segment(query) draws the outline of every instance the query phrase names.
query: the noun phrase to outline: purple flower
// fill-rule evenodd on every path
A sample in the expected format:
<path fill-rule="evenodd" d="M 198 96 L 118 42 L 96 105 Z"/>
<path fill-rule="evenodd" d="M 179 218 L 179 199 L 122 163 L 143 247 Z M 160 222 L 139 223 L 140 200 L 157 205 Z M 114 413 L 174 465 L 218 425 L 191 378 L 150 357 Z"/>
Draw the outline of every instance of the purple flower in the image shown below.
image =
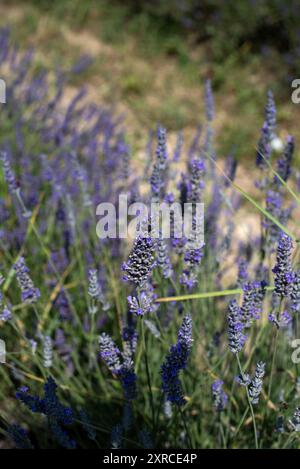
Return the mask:
<path fill-rule="evenodd" d="M 294 139 L 292 136 L 288 136 L 286 145 L 282 156 L 278 159 L 277 164 L 277 172 L 283 181 L 287 181 L 291 173 L 291 165 L 293 157 L 294 151 Z M 277 176 L 275 174 L 274 181 L 276 184 L 281 185 L 281 183 Z"/>
<path fill-rule="evenodd" d="M 52 377 L 48 377 L 44 387 L 44 397 L 42 398 L 29 394 L 27 387 L 21 387 L 16 394 L 16 397 L 34 413 L 40 413 L 46 415 L 48 419 L 49 426 L 56 440 L 65 448 L 72 449 L 76 447 L 75 441 L 71 439 L 63 428 L 63 426 L 70 426 L 73 422 L 74 416 L 73 411 L 70 407 L 66 407 L 61 404 L 57 396 L 57 386 Z"/>
<path fill-rule="evenodd" d="M 300 311 L 300 271 L 299 269 L 296 273 L 295 271 L 295 279 L 293 283 L 292 290 L 290 296 L 291 296 L 292 304 L 291 306 L 293 311 L 298 312 Z"/>
<path fill-rule="evenodd" d="M 268 317 L 269 321 L 276 325 L 277 328 L 284 328 L 288 326 L 292 320 L 292 318 L 288 312 L 287 311 L 283 311 L 282 313 L 281 311 L 279 318 L 273 313 L 270 313 Z"/>
<path fill-rule="evenodd" d="M 143 316 L 151 311 L 152 299 L 146 292 L 141 292 L 140 297 L 140 299 L 137 298 L 132 296 L 128 296 L 127 299 L 130 312 L 131 312 L 137 316 Z"/>
<path fill-rule="evenodd" d="M 8 158 L 7 153 L 2 151 L 1 153 L 0 151 L 0 159 L 3 168 L 5 181 L 6 181 L 10 192 L 14 194 L 15 193 L 16 193 L 19 188 L 18 184 L 17 184 L 15 176 L 11 168 L 10 162 Z"/>
<path fill-rule="evenodd" d="M 265 363 L 261 362 L 258 362 L 256 366 L 255 374 L 249 386 L 249 396 L 252 404 L 258 404 L 260 395 L 262 390 L 262 384 L 265 373 Z"/>
<path fill-rule="evenodd" d="M 277 249 L 276 264 L 273 269 L 275 286 L 275 292 L 278 296 L 282 298 L 288 296 L 292 293 L 293 285 L 295 279 L 295 275 L 292 269 L 292 262 L 291 260 L 293 245 L 292 241 L 290 237 L 282 232 Z"/>
<path fill-rule="evenodd" d="M 99 336 L 100 351 L 100 355 L 103 360 L 111 372 L 120 380 L 123 390 L 125 399 L 132 400 L 136 398 L 136 377 L 133 364 L 133 357 L 135 350 L 137 337 L 134 330 L 133 334 L 124 336 L 124 350 L 122 354 L 111 338 L 107 334 L 103 333 Z"/>
<path fill-rule="evenodd" d="M 237 283 L 239 287 L 243 287 L 243 286 L 248 279 L 248 262 L 243 258 L 239 258 L 238 261 L 238 278 Z"/>
<path fill-rule="evenodd" d="M 243 333 L 243 329 L 244 329 L 243 325 L 241 321 L 241 312 L 236 300 L 237 299 L 233 299 L 229 304 L 228 311 L 228 330 L 229 348 L 232 353 L 236 353 L 240 352 L 244 345 L 246 337 Z"/>
<path fill-rule="evenodd" d="M 149 277 L 155 265 L 155 261 L 153 255 L 155 246 L 153 240 L 149 237 L 143 237 L 139 235 L 135 240 L 133 248 L 131 252 L 127 261 L 123 264 L 122 269 L 124 273 L 123 279 L 126 281 L 129 281 L 133 283 L 138 287 L 143 286 Z"/>
<path fill-rule="evenodd" d="M 213 382 L 212 387 L 213 402 L 215 409 L 219 412 L 223 411 L 226 408 L 228 400 L 228 396 L 227 395 L 223 389 L 223 384 L 225 383 L 221 380 L 217 380 Z"/>
<path fill-rule="evenodd" d="M 18 449 L 33 449 L 33 446 L 30 440 L 27 432 L 23 428 L 18 425 L 14 424 L 15 425 L 10 425 L 7 430 L 7 432 L 10 437 L 13 441 Z"/>
<path fill-rule="evenodd" d="M 29 274 L 29 270 L 26 265 L 24 257 L 20 257 L 13 267 L 16 272 L 17 279 L 19 286 L 21 290 L 22 301 L 24 302 L 33 303 L 39 299 L 40 293 L 39 289 L 35 288 L 32 280 Z"/>
<path fill-rule="evenodd" d="M 268 135 L 269 141 L 273 139 L 275 137 L 276 121 L 276 108 L 274 99 L 273 94 L 271 90 L 268 90 L 267 97 L 267 103 L 265 109 L 265 120 L 267 127 L 268 131 Z"/>
<path fill-rule="evenodd" d="M 119 348 L 115 344 L 111 337 L 105 333 L 102 333 L 99 337 L 100 355 L 103 360 L 109 369 L 112 373 L 116 374 L 120 371 L 121 367 L 120 356 L 121 354 Z"/>
<path fill-rule="evenodd" d="M 189 357 L 192 345 L 192 318 L 188 315 L 184 317 L 182 325 L 178 333 L 178 340 L 176 344 L 171 347 L 167 356 L 161 368 L 161 374 L 163 383 L 162 388 L 166 395 L 166 399 L 177 406 L 182 406 L 186 402 L 183 395 L 182 386 L 179 377 L 179 372 L 185 368 Z"/>

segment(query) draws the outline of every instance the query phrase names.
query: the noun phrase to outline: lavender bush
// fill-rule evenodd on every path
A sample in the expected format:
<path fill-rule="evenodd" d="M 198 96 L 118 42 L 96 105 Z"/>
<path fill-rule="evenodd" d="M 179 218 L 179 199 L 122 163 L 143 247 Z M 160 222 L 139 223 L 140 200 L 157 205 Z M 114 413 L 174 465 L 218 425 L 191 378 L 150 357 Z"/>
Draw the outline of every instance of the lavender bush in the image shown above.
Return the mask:
<path fill-rule="evenodd" d="M 135 146 L 128 136 L 123 117 L 90 102 L 86 89 L 80 89 L 66 105 L 66 93 L 70 71 L 56 70 L 55 74 L 35 71 L 31 67 L 34 51 L 19 53 L 11 43 L 8 30 L 0 31 L 0 66 L 7 79 L 7 104 L 1 107 L 0 176 L 0 249 L 1 255 L 0 308 L 0 338 L 6 342 L 6 363 L 0 365 L 1 385 L 0 431 L 19 448 L 298 448 L 300 381 L 297 363 L 293 362 L 291 341 L 298 338 L 299 290 L 299 179 L 293 167 L 294 140 L 290 136 L 281 155 L 272 148 L 277 129 L 274 96 L 269 92 L 261 134 L 253 160 L 253 190 L 260 194 L 255 198 L 234 181 L 239 167 L 233 157 L 225 159 L 218 156 L 214 128 L 215 110 L 210 82 L 205 85 L 206 116 L 194 140 L 189 144 L 180 132 L 174 148 L 169 144 L 166 128 L 158 127 L 156 152 L 146 149 L 142 168 L 134 159 Z M 173 229 L 170 239 L 150 238 L 151 220 L 146 220 L 144 235 L 139 234 L 133 242 L 126 239 L 98 239 L 96 232 L 96 208 L 100 202 L 116 202 L 120 193 L 126 193 L 129 201 L 149 203 L 150 199 L 167 203 L 203 202 L 205 206 L 205 243 L 195 249 L 188 238 L 177 238 Z M 257 228 L 241 234 L 241 217 L 245 220 L 250 209 L 256 216 Z"/>

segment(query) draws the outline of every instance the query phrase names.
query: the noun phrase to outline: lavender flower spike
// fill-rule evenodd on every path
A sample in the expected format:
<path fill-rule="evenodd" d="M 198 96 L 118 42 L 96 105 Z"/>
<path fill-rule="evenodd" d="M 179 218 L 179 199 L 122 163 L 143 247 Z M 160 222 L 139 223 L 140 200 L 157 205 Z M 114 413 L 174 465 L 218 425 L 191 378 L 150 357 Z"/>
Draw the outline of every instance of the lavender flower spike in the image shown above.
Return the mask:
<path fill-rule="evenodd" d="M 183 322 L 178 334 L 178 340 L 176 344 L 171 347 L 167 356 L 161 368 L 161 374 L 163 383 L 162 388 L 166 395 L 166 399 L 177 406 L 182 406 L 186 402 L 183 395 L 182 386 L 179 377 L 179 372 L 186 367 L 190 353 L 192 344 L 192 318 L 188 315 L 184 317 Z"/>
<path fill-rule="evenodd" d="M 19 286 L 21 290 L 22 301 L 28 303 L 34 303 L 40 297 L 40 293 L 39 289 L 35 288 L 32 280 L 29 274 L 29 270 L 26 265 L 24 257 L 20 257 L 13 267 L 16 272 L 17 279 Z"/>
<path fill-rule="evenodd" d="M 0 160 L 2 164 L 3 168 L 4 176 L 6 182 L 8 186 L 9 191 L 13 194 L 17 192 L 19 188 L 14 174 L 11 168 L 10 162 L 9 160 L 6 152 L 1 152 L 0 156 Z"/>
<path fill-rule="evenodd" d="M 229 304 L 228 321 L 228 328 L 229 348 L 231 352 L 236 354 L 242 349 L 246 339 L 246 337 L 243 333 L 243 327 L 240 314 L 241 314 L 240 309 L 236 300 L 237 299 L 233 299 Z"/>
<path fill-rule="evenodd" d="M 295 275 L 292 269 L 292 263 L 291 259 L 293 244 L 291 239 L 287 234 L 283 233 L 280 238 L 277 250 L 276 264 L 272 271 L 275 275 L 275 292 L 278 296 L 282 298 L 291 294 L 293 288 L 293 284 L 295 280 Z"/>
<path fill-rule="evenodd" d="M 212 389 L 213 401 L 215 409 L 219 412 L 223 411 L 225 408 L 227 404 L 228 398 L 227 394 L 224 392 L 223 387 L 224 382 L 221 380 L 216 380 L 212 385 Z"/>
<path fill-rule="evenodd" d="M 103 360 L 106 364 L 110 371 L 115 374 L 118 374 L 121 368 L 120 355 L 120 351 L 113 341 L 110 336 L 103 332 L 99 337 L 100 355 Z"/>
<path fill-rule="evenodd" d="M 149 277 L 155 265 L 155 262 L 153 254 L 154 250 L 154 244 L 153 240 L 149 237 L 143 237 L 139 235 L 136 239 L 132 250 L 129 256 L 128 261 L 123 264 L 122 269 L 125 273 L 123 277 L 124 281 L 129 281 L 133 283 L 138 287 L 142 287 Z"/>
<path fill-rule="evenodd" d="M 261 362 L 257 362 L 256 368 L 254 377 L 249 386 L 249 396 L 252 404 L 258 404 L 260 395 L 262 390 L 262 384 L 265 373 L 265 363 Z"/>

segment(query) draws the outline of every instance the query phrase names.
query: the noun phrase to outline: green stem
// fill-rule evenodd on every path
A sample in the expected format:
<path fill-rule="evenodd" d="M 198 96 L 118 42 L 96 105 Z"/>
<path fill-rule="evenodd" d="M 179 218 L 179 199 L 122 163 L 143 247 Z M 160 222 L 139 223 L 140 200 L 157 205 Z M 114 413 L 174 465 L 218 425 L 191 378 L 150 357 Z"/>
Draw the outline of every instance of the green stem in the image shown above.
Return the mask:
<path fill-rule="evenodd" d="M 253 426 L 255 443 L 255 448 L 258 449 L 258 440 L 256 422 L 252 404 L 250 398 L 249 393 L 248 386 L 246 386 L 246 390 L 248 403 L 249 407 L 252 417 Z M 242 378 L 244 376 L 239 357 L 237 352 L 236 356 L 240 373 L 241 373 Z"/>
<path fill-rule="evenodd" d="M 148 388 L 149 389 L 150 401 L 152 416 L 152 423 L 154 429 L 155 423 L 155 411 L 154 407 L 153 394 L 151 385 L 151 381 L 149 365 L 148 358 L 146 343 L 144 325 L 143 316 L 141 319 L 141 327 L 142 339 L 144 355 L 146 372 Z"/>

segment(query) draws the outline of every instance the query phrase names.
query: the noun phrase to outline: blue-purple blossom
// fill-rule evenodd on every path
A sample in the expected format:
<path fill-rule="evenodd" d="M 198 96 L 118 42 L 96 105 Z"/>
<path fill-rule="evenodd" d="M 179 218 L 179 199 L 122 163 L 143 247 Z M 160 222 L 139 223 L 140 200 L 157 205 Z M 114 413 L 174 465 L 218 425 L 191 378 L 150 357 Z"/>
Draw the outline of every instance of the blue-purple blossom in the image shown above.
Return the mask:
<path fill-rule="evenodd" d="M 219 412 L 223 411 L 226 408 L 228 400 L 228 396 L 227 395 L 223 389 L 223 384 L 225 383 L 221 380 L 217 380 L 213 382 L 212 387 L 213 402 L 215 409 Z"/>
<path fill-rule="evenodd" d="M 258 144 L 256 155 L 256 166 L 263 170 L 267 168 L 267 161 L 269 161 L 271 152 L 270 144 L 269 139 L 269 130 L 266 121 L 261 129 L 261 133 L 260 138 Z"/>
<path fill-rule="evenodd" d="M 21 427 L 18 425 L 15 424 L 11 425 L 7 428 L 7 432 L 9 436 L 12 440 L 18 449 L 33 449 L 33 446 L 29 438 L 27 431 L 26 431 Z"/>
<path fill-rule="evenodd" d="M 278 159 L 277 164 L 277 172 L 283 181 L 287 181 L 291 173 L 291 165 L 293 157 L 295 144 L 294 146 L 294 139 L 292 136 L 288 136 L 285 148 L 283 153 L 281 157 Z M 274 182 L 278 184 L 279 185 L 282 183 L 276 175 L 274 177 Z"/>
<path fill-rule="evenodd" d="M 11 165 L 8 156 L 6 152 L 1 151 L 0 154 L 0 160 L 2 164 L 4 175 L 5 180 L 8 186 L 10 192 L 13 194 L 19 189 L 14 173 L 11 168 Z"/>
<path fill-rule="evenodd" d="M 74 415 L 72 409 L 61 404 L 57 396 L 57 386 L 52 377 L 48 377 L 44 387 L 44 397 L 42 398 L 29 394 L 29 389 L 26 387 L 20 387 L 15 396 L 34 413 L 39 413 L 47 415 L 49 427 L 58 443 L 64 447 L 70 449 L 76 448 L 76 442 L 71 438 L 67 434 L 63 427 L 71 425 L 74 419 Z"/>
<path fill-rule="evenodd" d="M 241 319 L 243 323 L 244 327 L 249 327 L 254 320 L 258 320 L 260 316 L 262 309 L 262 303 L 264 298 L 265 292 L 265 286 L 264 282 L 256 282 L 246 282 L 243 286 L 243 292 L 244 292 L 242 304 L 240 311 Z"/>
<path fill-rule="evenodd" d="M 243 258 L 239 258 L 238 261 L 238 276 L 237 283 L 239 287 L 243 287 L 243 286 L 246 282 L 248 279 L 248 262 Z"/>
<path fill-rule="evenodd" d="M 127 298 L 129 309 L 131 312 L 137 316 L 143 316 L 151 311 L 152 299 L 147 293 L 143 291 L 141 293 L 139 298 L 132 296 L 128 296 Z"/>
<path fill-rule="evenodd" d="M 281 313 L 280 311 L 279 317 L 274 313 L 270 313 L 268 317 L 269 321 L 276 325 L 277 328 L 284 328 L 288 326 L 291 322 L 292 321 L 292 317 L 290 315 L 287 311 L 282 311 Z"/>
<path fill-rule="evenodd" d="M 252 404 L 258 404 L 260 395 L 262 390 L 262 386 L 263 380 L 265 373 L 265 363 L 263 362 L 258 362 L 256 366 L 255 374 L 248 388 L 250 400 Z"/>
<path fill-rule="evenodd" d="M 26 265 L 24 257 L 20 257 L 14 265 L 14 270 L 16 271 L 16 275 L 19 286 L 21 290 L 22 301 L 24 302 L 33 303 L 38 300 L 40 296 L 40 292 L 38 288 L 35 288 L 32 280 L 29 274 L 29 269 Z"/>
<path fill-rule="evenodd" d="M 0 314 L 0 320 L 4 322 L 6 322 L 12 319 L 12 314 L 10 310 L 7 306 L 4 306 L 1 313 Z"/>
<path fill-rule="evenodd" d="M 159 125 L 157 134 L 158 142 L 156 152 L 156 160 L 154 164 L 152 174 L 150 180 L 151 189 L 152 193 L 153 200 L 159 201 L 160 197 L 164 193 L 165 176 L 167 161 L 166 135 L 166 129 L 160 126 Z"/>
<path fill-rule="evenodd" d="M 271 90 L 268 90 L 267 97 L 267 103 L 265 109 L 265 120 L 267 127 L 268 133 L 268 137 L 269 141 L 270 141 L 275 138 L 276 122 L 276 108 L 274 99 L 273 94 Z"/>
<path fill-rule="evenodd" d="M 123 279 L 130 282 L 134 283 L 138 287 L 143 286 L 150 276 L 152 271 L 156 264 L 155 262 L 154 255 L 153 256 L 155 246 L 153 240 L 149 237 L 143 237 L 139 235 L 135 240 L 133 248 L 129 256 L 127 261 L 122 265 L 122 271 L 124 272 Z"/>
<path fill-rule="evenodd" d="M 120 380 L 124 394 L 125 399 L 132 400 L 136 398 L 136 377 L 133 364 L 133 355 L 135 351 L 137 335 L 125 336 L 124 350 L 122 354 L 111 338 L 107 334 L 103 333 L 99 336 L 100 351 L 100 355 L 103 360 L 111 372 Z"/>
<path fill-rule="evenodd" d="M 107 333 L 102 333 L 99 337 L 100 355 L 103 360 L 109 369 L 112 373 L 116 374 L 120 371 L 121 367 L 120 355 L 121 355 L 119 348 L 115 344 L 111 337 Z"/>
<path fill-rule="evenodd" d="M 178 340 L 176 345 L 172 345 L 166 358 L 161 368 L 161 374 L 163 383 L 162 388 L 166 395 L 166 399 L 177 406 L 181 406 L 185 404 L 182 387 L 179 377 L 180 371 L 186 368 L 192 345 L 192 318 L 188 315 L 184 317 L 184 319 L 178 333 Z"/>
<path fill-rule="evenodd" d="M 239 353 L 243 347 L 245 342 L 246 338 L 245 334 L 243 333 L 244 327 L 241 320 L 241 312 L 236 299 L 230 301 L 228 308 L 228 330 L 229 348 L 232 353 Z"/>
<path fill-rule="evenodd" d="M 290 295 L 291 299 L 292 302 L 291 307 L 293 311 L 298 312 L 300 311 L 300 270 L 299 270 L 295 272 L 295 277 Z"/>
<path fill-rule="evenodd" d="M 292 268 L 292 260 L 291 260 L 293 245 L 292 240 L 289 236 L 282 232 L 277 249 L 276 263 L 273 269 L 274 277 L 275 288 L 275 292 L 278 296 L 282 298 L 290 295 L 293 288 L 293 284 L 295 280 L 295 275 Z"/>

